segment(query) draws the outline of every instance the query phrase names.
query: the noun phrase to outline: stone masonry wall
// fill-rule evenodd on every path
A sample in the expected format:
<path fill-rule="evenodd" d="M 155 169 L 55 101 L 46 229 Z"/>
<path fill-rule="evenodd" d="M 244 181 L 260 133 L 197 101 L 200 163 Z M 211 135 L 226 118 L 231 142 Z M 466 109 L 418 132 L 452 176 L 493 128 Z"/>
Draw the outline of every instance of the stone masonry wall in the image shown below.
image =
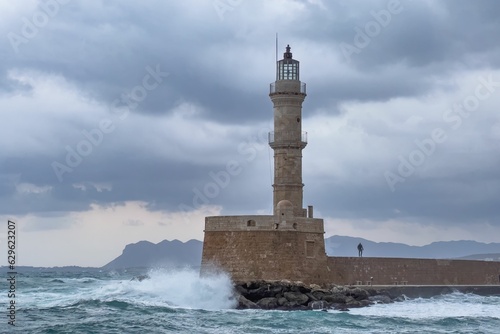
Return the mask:
<path fill-rule="evenodd" d="M 210 271 L 214 266 L 229 273 L 234 281 L 271 280 L 278 280 L 287 279 L 293 281 L 301 281 L 305 283 L 319 283 L 326 282 L 328 276 L 326 272 L 326 258 L 324 246 L 323 233 L 314 233 L 285 230 L 264 231 L 260 230 L 250 231 L 206 231 L 202 259 L 202 274 Z"/>
<path fill-rule="evenodd" d="M 500 284 L 500 262 L 461 260 L 422 259 L 406 258 L 388 258 L 328 257 L 328 267 L 330 271 L 330 281 L 336 284 L 360 284 L 387 285 L 481 285 Z"/>
<path fill-rule="evenodd" d="M 286 216 L 256 215 L 248 215 L 246 216 L 213 216 L 205 218 L 205 232 L 210 231 L 252 231 L 259 230 L 266 231 L 278 229 L 279 230 L 295 230 L 301 232 L 306 232 L 324 234 L 324 229 L 323 220 L 321 219 Z"/>

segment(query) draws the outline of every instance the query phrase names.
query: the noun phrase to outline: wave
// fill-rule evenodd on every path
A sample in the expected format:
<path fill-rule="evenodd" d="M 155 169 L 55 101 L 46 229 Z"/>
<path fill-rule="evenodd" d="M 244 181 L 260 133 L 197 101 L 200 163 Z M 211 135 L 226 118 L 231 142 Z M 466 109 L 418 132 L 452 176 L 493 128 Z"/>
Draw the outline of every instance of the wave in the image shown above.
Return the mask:
<path fill-rule="evenodd" d="M 350 314 L 376 317 L 403 318 L 414 320 L 429 319 L 433 319 L 437 320 L 442 319 L 466 317 L 475 318 L 479 318 L 500 319 L 500 296 L 482 296 L 455 292 L 450 294 L 442 295 L 431 298 L 420 298 L 407 300 L 390 304 L 378 304 L 362 309 L 351 309 Z"/>
<path fill-rule="evenodd" d="M 85 277 L 77 278 L 51 278 L 52 284 L 43 285 L 39 284 L 28 290 L 23 292 L 20 298 L 25 308 L 35 308 L 70 307 L 85 305 L 90 306 L 94 303 L 104 303 L 101 305 L 126 305 L 176 308 L 199 309 L 215 310 L 235 308 L 236 304 L 232 294 L 232 284 L 230 278 L 225 273 L 201 278 L 198 271 L 188 269 L 180 270 L 171 270 L 158 268 L 148 271 L 149 279 L 141 281 L 131 281 L 131 277 L 124 277 L 108 276 L 103 279 Z"/>

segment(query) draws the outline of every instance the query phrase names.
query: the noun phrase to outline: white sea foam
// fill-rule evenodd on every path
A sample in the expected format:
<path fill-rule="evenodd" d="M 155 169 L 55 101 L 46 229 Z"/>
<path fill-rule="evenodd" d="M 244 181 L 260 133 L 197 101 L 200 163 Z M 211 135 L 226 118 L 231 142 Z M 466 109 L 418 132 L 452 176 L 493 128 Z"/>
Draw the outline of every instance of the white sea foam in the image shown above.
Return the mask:
<path fill-rule="evenodd" d="M 47 308 L 57 306 L 67 306 L 84 301 L 97 300 L 105 302 L 114 300 L 127 302 L 132 304 L 197 309 L 231 309 L 237 304 L 232 297 L 232 284 L 230 278 L 224 274 L 217 274 L 200 278 L 199 272 L 191 269 L 178 270 L 156 269 L 148 273 L 150 278 L 140 281 L 127 279 L 109 279 L 103 280 L 84 278 L 60 279 L 65 283 L 57 284 L 48 284 L 32 289 L 21 294 L 20 299 L 21 304 L 27 307 Z"/>
<path fill-rule="evenodd" d="M 388 304 L 377 304 L 366 308 L 356 309 L 351 309 L 349 313 L 353 314 L 367 316 L 415 319 L 419 320 L 424 319 L 449 318 L 466 317 L 487 317 L 500 319 L 500 309 L 498 306 L 500 303 L 500 297 L 496 296 L 487 297 L 470 294 L 453 293 L 432 298 L 421 298 Z"/>
<path fill-rule="evenodd" d="M 167 303 L 171 306 L 186 308 L 209 309 L 225 309 L 232 308 L 237 304 L 232 297 L 232 284 L 228 275 L 224 274 L 216 274 L 204 277 L 200 277 L 199 272 L 191 269 L 178 270 L 156 269 L 149 272 L 150 279 L 144 280 L 140 282 L 136 281 L 129 282 L 128 285 L 133 290 L 135 295 L 142 296 L 142 302 L 163 302 Z"/>

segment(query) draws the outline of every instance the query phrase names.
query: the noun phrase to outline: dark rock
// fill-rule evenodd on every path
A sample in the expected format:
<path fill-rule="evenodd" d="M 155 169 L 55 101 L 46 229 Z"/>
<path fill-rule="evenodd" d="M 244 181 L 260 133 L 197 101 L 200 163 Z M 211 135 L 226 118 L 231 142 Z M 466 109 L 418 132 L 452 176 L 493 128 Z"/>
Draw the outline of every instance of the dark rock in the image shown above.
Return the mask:
<path fill-rule="evenodd" d="M 311 293 L 307 293 L 305 294 L 309 299 L 311 301 L 318 301 L 319 299 L 314 296 L 312 292 Z"/>
<path fill-rule="evenodd" d="M 242 295 L 246 295 L 248 294 L 248 290 L 242 286 L 240 285 L 236 285 L 235 288 L 236 291 Z"/>
<path fill-rule="evenodd" d="M 392 299 L 382 291 L 378 291 L 373 288 L 366 290 L 359 287 L 333 286 L 330 291 L 315 285 L 311 285 L 307 286 L 300 282 L 293 283 L 289 281 L 283 280 L 281 281 L 266 281 L 246 282 L 235 285 L 235 295 L 238 301 L 238 309 L 255 308 L 285 310 L 324 310 L 330 308 L 334 308 L 338 310 L 348 311 L 350 308 L 365 307 L 377 302 L 382 303 L 392 302 Z"/>
<path fill-rule="evenodd" d="M 351 301 L 345 304 L 345 307 L 350 308 L 360 308 L 362 306 L 361 302 L 354 300 L 352 301 Z"/>
<path fill-rule="evenodd" d="M 312 295 L 318 300 L 322 300 L 325 295 L 325 292 L 321 291 L 312 291 L 311 294 Z"/>
<path fill-rule="evenodd" d="M 238 295 L 236 298 L 238 302 L 237 310 L 238 309 L 260 309 L 259 305 L 247 299 L 243 296 L 242 295 Z"/>
<path fill-rule="evenodd" d="M 277 299 L 277 302 L 279 306 L 282 306 L 288 303 L 288 300 L 286 298 L 282 297 L 281 297 Z"/>
<path fill-rule="evenodd" d="M 312 291 L 310 288 L 303 285 L 293 285 L 295 286 L 291 286 L 289 290 L 292 292 L 299 292 L 303 294 L 308 293 Z"/>
<path fill-rule="evenodd" d="M 256 304 L 262 308 L 265 309 L 275 309 L 279 306 L 278 305 L 276 298 L 272 297 L 268 297 L 266 298 L 260 299 Z"/>
<path fill-rule="evenodd" d="M 373 303 L 373 302 L 367 299 L 360 301 L 361 305 L 361 307 L 364 307 L 369 306 L 375 303 Z"/>
<path fill-rule="evenodd" d="M 248 299 L 254 302 L 256 302 L 261 299 L 265 298 L 274 297 L 282 292 L 283 288 L 283 287 L 280 286 L 275 284 L 266 284 L 254 289 L 248 289 L 246 293 L 245 292 L 241 292 L 241 294 L 245 296 Z"/>
<path fill-rule="evenodd" d="M 359 288 L 355 288 L 348 291 L 347 296 L 351 296 L 356 300 L 358 301 L 366 299 L 370 296 L 369 295 L 367 291 Z"/>
<path fill-rule="evenodd" d="M 251 290 L 256 289 L 260 287 L 265 283 L 263 282 L 256 281 L 252 281 L 250 282 L 246 282 L 241 286 L 246 287 L 247 290 Z"/>
<path fill-rule="evenodd" d="M 291 303 L 295 302 L 298 305 L 302 305 L 307 303 L 309 299 L 310 298 L 306 295 L 302 293 L 298 292 L 286 292 L 283 294 L 286 299 Z"/>
<path fill-rule="evenodd" d="M 267 286 L 261 286 L 255 289 L 249 289 L 247 294 L 244 294 L 245 297 L 250 300 L 254 302 L 256 302 L 259 300 L 264 298 L 271 297 L 268 290 Z"/>
<path fill-rule="evenodd" d="M 324 295 L 322 299 L 323 300 L 329 303 L 341 304 L 345 304 L 347 296 L 337 293 L 334 294 L 328 295 Z"/>

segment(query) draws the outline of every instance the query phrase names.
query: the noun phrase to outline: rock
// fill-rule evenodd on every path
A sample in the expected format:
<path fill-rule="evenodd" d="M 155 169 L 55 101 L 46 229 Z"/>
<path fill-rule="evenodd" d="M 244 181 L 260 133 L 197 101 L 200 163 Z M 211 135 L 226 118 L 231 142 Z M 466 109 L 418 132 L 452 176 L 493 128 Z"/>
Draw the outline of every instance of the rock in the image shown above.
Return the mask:
<path fill-rule="evenodd" d="M 371 305 L 374 304 L 373 302 L 367 299 L 360 301 L 361 305 L 361 307 L 366 307 Z"/>
<path fill-rule="evenodd" d="M 238 293 L 242 295 L 246 295 L 248 294 L 248 290 L 242 286 L 241 285 L 237 285 L 236 284 L 235 289 Z"/>
<path fill-rule="evenodd" d="M 238 309 L 258 309 L 261 307 L 255 303 L 247 299 L 243 296 L 242 295 L 238 295 L 236 298 L 238 302 L 237 310 Z"/>
<path fill-rule="evenodd" d="M 268 297 L 266 298 L 260 299 L 256 304 L 262 308 L 265 309 L 276 309 L 278 306 L 277 299 L 273 297 Z"/>
<path fill-rule="evenodd" d="M 341 304 L 345 304 L 346 302 L 347 297 L 344 295 L 337 293 L 329 295 L 325 295 L 320 299 L 330 303 Z"/>
<path fill-rule="evenodd" d="M 270 294 L 267 286 L 261 286 L 255 289 L 248 290 L 248 293 L 243 295 L 246 297 L 246 298 L 254 302 L 256 302 L 259 300 L 264 298 L 271 297 L 271 294 Z"/>
<path fill-rule="evenodd" d="M 372 304 L 368 299 L 359 301 L 354 299 L 347 301 L 345 306 L 349 308 L 357 308 L 364 307 L 368 306 Z"/>
<path fill-rule="evenodd" d="M 345 299 L 345 303 L 347 304 L 354 303 L 355 301 L 355 299 L 351 296 L 346 296 Z"/>
<path fill-rule="evenodd" d="M 302 305 L 308 302 L 309 298 L 308 296 L 302 293 L 298 292 L 286 292 L 283 294 L 286 299 L 291 303 L 295 302 L 298 305 Z"/>
<path fill-rule="evenodd" d="M 369 295 L 367 291 L 359 288 L 356 288 L 352 289 L 345 295 L 350 296 L 351 296 L 356 300 L 358 301 L 366 299 L 370 296 Z"/>
<path fill-rule="evenodd" d="M 288 303 L 288 300 L 286 298 L 282 297 L 281 297 L 277 299 L 277 302 L 279 306 L 283 306 Z"/>
<path fill-rule="evenodd" d="M 311 294 L 312 295 L 318 300 L 322 300 L 325 295 L 326 294 L 322 291 L 312 291 Z"/>
<path fill-rule="evenodd" d="M 345 307 L 350 308 L 358 308 L 362 306 L 361 302 L 359 301 L 354 300 L 347 302 L 345 305 Z"/>
<path fill-rule="evenodd" d="M 314 296 L 313 293 L 307 293 L 305 294 L 309 299 L 311 301 L 315 301 L 320 300 Z"/>
<path fill-rule="evenodd" d="M 392 302 L 392 299 L 382 291 L 378 291 L 370 287 L 369 290 L 358 287 L 332 286 L 330 290 L 326 290 L 315 284 L 306 285 L 301 282 L 292 282 L 284 280 L 280 281 L 264 281 L 246 282 L 235 284 L 235 297 L 238 301 L 238 309 L 254 308 L 286 310 L 324 310 L 330 308 L 346 311 L 352 308 L 369 306 L 374 303 L 385 303 Z"/>
<path fill-rule="evenodd" d="M 332 293 L 341 294 L 345 294 L 347 289 L 345 288 L 347 287 L 341 286 L 335 286 L 330 290 Z"/>

